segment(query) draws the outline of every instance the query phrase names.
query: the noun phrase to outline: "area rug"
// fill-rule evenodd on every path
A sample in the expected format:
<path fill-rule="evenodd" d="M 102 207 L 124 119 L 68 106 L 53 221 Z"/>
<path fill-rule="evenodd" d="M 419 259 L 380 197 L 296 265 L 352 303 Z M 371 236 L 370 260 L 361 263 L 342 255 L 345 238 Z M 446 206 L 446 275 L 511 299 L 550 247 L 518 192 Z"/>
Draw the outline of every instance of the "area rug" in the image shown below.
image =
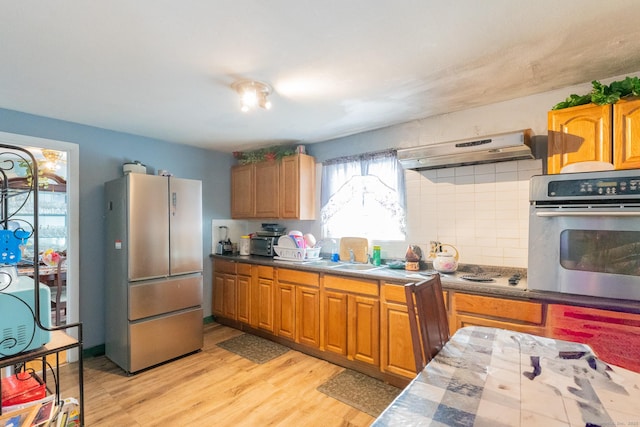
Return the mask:
<path fill-rule="evenodd" d="M 263 364 L 287 352 L 289 348 L 266 339 L 261 338 L 250 334 L 243 334 L 216 344 L 220 347 L 239 355 L 257 364 Z"/>
<path fill-rule="evenodd" d="M 347 369 L 336 375 L 318 387 L 317 390 L 327 395 L 351 406 L 376 418 L 394 399 L 402 390 L 376 379 L 352 370 Z"/>

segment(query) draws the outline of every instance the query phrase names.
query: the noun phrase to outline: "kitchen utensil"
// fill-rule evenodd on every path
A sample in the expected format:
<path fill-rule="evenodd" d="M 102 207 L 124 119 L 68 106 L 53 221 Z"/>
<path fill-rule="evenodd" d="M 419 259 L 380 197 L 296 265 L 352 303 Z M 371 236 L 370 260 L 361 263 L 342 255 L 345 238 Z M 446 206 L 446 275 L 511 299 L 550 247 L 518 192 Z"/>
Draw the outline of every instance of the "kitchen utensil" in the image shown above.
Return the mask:
<path fill-rule="evenodd" d="M 356 237 L 344 237 L 340 239 L 340 245 L 339 256 L 341 261 L 350 260 L 351 258 L 349 250 L 353 250 L 353 257 L 355 262 L 368 263 L 368 241 L 366 238 Z"/>
<path fill-rule="evenodd" d="M 250 254 L 250 237 L 247 235 L 243 235 L 240 240 L 239 249 L 239 254 L 244 256 Z"/>
<path fill-rule="evenodd" d="M 292 236 L 286 235 L 284 235 L 279 237 L 277 245 L 284 248 L 297 248 L 297 246 L 295 240 Z"/>
<path fill-rule="evenodd" d="M 307 233 L 303 236 L 306 243 L 307 248 L 311 248 L 315 247 L 316 243 L 317 243 L 315 238 L 312 233 Z"/>
<path fill-rule="evenodd" d="M 486 274 L 466 274 L 461 276 L 462 279 L 471 281 L 480 282 L 495 282 L 494 278 L 490 275 Z"/>
<path fill-rule="evenodd" d="M 411 262 L 418 262 L 421 260 L 422 256 L 422 252 L 421 248 L 417 245 L 409 245 L 405 255 L 405 260 Z"/>
<path fill-rule="evenodd" d="M 296 230 L 292 230 L 287 233 L 291 236 L 298 236 L 303 237 L 303 233 L 300 231 Z"/>
<path fill-rule="evenodd" d="M 435 270 L 441 273 L 452 273 L 456 271 L 458 266 L 458 262 L 459 256 L 457 249 L 453 246 L 448 244 L 442 244 L 441 247 L 448 246 L 454 250 L 455 254 L 447 252 L 438 252 L 435 259 L 433 261 L 433 266 Z"/>
<path fill-rule="evenodd" d="M 218 229 L 221 236 L 224 232 L 224 237 L 222 237 L 218 243 L 216 253 L 221 254 L 227 253 L 231 253 L 233 249 L 232 244 L 228 236 L 228 226 L 219 226 Z"/>
<path fill-rule="evenodd" d="M 275 223 L 262 223 L 262 229 L 267 232 L 271 232 L 283 234 L 285 232 L 286 228 L 286 227 L 280 225 Z"/>
<path fill-rule="evenodd" d="M 127 162 L 123 164 L 123 172 L 125 175 L 129 173 L 137 173 L 146 174 L 146 166 L 139 161 L 135 161 L 131 162 Z"/>

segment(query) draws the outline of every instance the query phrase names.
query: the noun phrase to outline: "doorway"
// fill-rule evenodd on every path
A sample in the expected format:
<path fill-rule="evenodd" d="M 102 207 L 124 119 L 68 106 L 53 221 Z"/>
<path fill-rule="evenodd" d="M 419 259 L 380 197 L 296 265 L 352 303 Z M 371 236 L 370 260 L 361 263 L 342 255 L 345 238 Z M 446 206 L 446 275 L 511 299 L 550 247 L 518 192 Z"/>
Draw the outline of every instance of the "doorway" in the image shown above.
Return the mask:
<path fill-rule="evenodd" d="M 63 217 L 64 228 L 60 224 L 60 218 L 52 219 L 50 231 L 54 233 L 48 243 L 55 244 L 60 247 L 65 246 L 66 264 L 66 323 L 74 323 L 79 322 L 79 204 L 79 145 L 73 143 L 29 136 L 0 132 L 0 143 L 19 146 L 33 152 L 38 152 L 36 157 L 44 157 L 42 150 L 53 152 L 56 156 L 60 155 L 60 160 L 65 157 L 66 161 L 58 161 L 53 167 L 58 167 L 54 174 L 66 176 L 65 188 L 66 192 L 66 207 Z M 39 206 L 39 217 L 41 219 L 43 206 Z M 54 207 L 56 200 L 52 200 L 51 209 L 60 209 Z M 77 328 L 73 328 L 69 331 L 72 336 Z M 44 241 L 39 239 L 39 245 L 45 245 Z M 69 359 L 73 360 L 77 356 L 71 355 Z M 56 197 L 49 195 L 44 198 Z M 46 246 L 40 247 L 46 250 Z"/>

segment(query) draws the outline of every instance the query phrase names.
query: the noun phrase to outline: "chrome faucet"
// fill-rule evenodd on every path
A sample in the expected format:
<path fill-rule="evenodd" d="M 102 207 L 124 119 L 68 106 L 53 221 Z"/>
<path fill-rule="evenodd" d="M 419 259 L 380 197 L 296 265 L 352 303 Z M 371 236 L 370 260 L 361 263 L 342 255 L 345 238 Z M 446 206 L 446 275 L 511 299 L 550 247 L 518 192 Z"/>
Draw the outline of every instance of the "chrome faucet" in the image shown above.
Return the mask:
<path fill-rule="evenodd" d="M 355 256 L 354 251 L 350 248 L 348 249 L 349 253 L 349 261 L 352 263 L 356 262 L 355 261 Z"/>

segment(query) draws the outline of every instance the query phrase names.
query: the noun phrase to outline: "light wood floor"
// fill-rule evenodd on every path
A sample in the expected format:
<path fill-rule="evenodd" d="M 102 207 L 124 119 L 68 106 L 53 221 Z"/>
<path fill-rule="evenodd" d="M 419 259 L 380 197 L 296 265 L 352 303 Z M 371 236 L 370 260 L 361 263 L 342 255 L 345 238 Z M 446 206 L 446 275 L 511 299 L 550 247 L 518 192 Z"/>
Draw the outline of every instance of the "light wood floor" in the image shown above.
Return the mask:
<path fill-rule="evenodd" d="M 320 392 L 316 388 L 343 368 L 293 350 L 261 366 L 214 345 L 243 332 L 214 323 L 205 325 L 205 338 L 203 351 L 132 376 L 128 376 L 104 356 L 85 360 L 85 425 L 90 426 L 220 426 L 368 426 L 373 421 L 372 417 Z M 63 390 L 73 393 L 76 364 L 71 364 L 61 373 Z"/>

